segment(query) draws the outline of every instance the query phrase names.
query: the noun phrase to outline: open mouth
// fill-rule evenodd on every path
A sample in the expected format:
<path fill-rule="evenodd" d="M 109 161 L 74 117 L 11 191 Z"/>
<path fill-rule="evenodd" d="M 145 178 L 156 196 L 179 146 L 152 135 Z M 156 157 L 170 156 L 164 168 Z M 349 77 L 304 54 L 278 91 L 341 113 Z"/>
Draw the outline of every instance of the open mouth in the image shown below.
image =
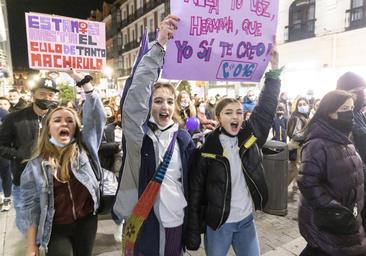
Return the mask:
<path fill-rule="evenodd" d="M 169 114 L 167 113 L 160 113 L 159 116 L 161 119 L 165 119 L 169 118 Z"/>
<path fill-rule="evenodd" d="M 230 125 L 230 127 L 234 130 L 238 129 L 239 125 L 239 123 L 237 122 L 231 122 Z"/>
<path fill-rule="evenodd" d="M 69 138 L 70 136 L 70 131 L 67 129 L 62 129 L 61 131 L 60 129 L 59 136 L 62 138 Z"/>

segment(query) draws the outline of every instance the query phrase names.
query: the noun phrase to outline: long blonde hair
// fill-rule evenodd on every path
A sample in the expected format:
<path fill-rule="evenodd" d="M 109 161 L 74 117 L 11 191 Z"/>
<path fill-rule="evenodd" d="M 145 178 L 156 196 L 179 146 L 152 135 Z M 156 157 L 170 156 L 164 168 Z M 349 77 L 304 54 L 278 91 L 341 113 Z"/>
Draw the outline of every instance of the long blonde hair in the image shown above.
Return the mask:
<path fill-rule="evenodd" d="M 188 92 L 183 90 L 178 94 L 177 99 L 175 103 L 175 108 L 173 116 L 173 119 L 177 122 L 178 122 L 180 127 L 184 127 L 186 119 L 187 119 L 190 117 L 196 117 L 196 109 L 194 104 Z M 181 104 L 181 102 L 183 94 L 187 94 L 189 97 L 190 98 L 190 102 L 188 107 L 186 110 L 182 109 Z M 187 114 L 187 109 L 190 112 L 188 113 Z"/>
<path fill-rule="evenodd" d="M 69 170 L 72 162 L 77 159 L 79 155 L 82 148 L 81 137 L 81 123 L 79 118 L 77 112 L 70 108 L 66 107 L 57 107 L 49 113 L 45 121 L 44 127 L 42 130 L 37 142 L 37 146 L 34 148 L 33 153 L 31 159 L 34 159 L 38 157 L 42 157 L 44 159 L 49 161 L 56 174 L 56 178 L 63 182 L 66 182 L 70 180 L 70 172 Z M 50 121 L 54 113 L 61 110 L 65 110 L 71 113 L 76 124 L 74 137 L 75 141 L 61 149 L 56 148 L 53 144 L 49 142 L 49 137 Z"/>

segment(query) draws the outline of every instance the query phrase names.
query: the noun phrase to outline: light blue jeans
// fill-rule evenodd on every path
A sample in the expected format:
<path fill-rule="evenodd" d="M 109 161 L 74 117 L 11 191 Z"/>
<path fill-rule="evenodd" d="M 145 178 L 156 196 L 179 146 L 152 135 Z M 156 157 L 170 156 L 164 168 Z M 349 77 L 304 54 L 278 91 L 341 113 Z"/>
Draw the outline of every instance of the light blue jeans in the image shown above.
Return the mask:
<path fill-rule="evenodd" d="M 15 218 L 16 225 L 20 231 L 20 226 L 19 221 L 21 220 L 20 215 L 22 205 L 21 196 L 20 186 L 17 186 L 13 184 L 12 186 L 12 190 L 13 204 L 16 214 L 16 220 Z"/>
<path fill-rule="evenodd" d="M 239 256 L 260 256 L 260 251 L 259 244 L 257 235 L 252 213 L 247 217 L 240 222 L 232 223 L 226 223 L 216 231 L 207 226 L 205 237 L 205 249 L 207 256 L 223 256 L 227 255 L 231 245 L 232 245 L 236 255 Z"/>

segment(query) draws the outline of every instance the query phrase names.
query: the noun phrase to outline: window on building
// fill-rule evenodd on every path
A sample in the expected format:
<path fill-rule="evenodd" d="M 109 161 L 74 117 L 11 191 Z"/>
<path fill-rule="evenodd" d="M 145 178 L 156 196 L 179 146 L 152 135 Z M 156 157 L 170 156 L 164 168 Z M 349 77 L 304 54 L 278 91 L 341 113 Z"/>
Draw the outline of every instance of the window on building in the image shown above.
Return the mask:
<path fill-rule="evenodd" d="M 144 31 L 144 27 L 142 23 L 140 26 L 140 34 L 139 38 L 142 38 Z"/>
<path fill-rule="evenodd" d="M 154 30 L 154 19 L 150 19 L 149 22 L 149 28 L 150 32 L 153 32 Z"/>
<path fill-rule="evenodd" d="M 347 29 L 354 29 L 366 26 L 366 0 L 351 0 L 351 9 L 350 9 L 346 11 L 347 15 L 347 20 L 348 24 L 347 25 Z"/>
<path fill-rule="evenodd" d="M 314 36 L 315 26 L 315 0 L 295 0 L 291 5 L 289 11 L 289 15 L 288 36 L 288 41 L 292 41 L 299 40 L 312 37 Z"/>
<path fill-rule="evenodd" d="M 128 36 L 126 33 L 124 36 L 124 44 L 127 44 L 128 42 Z"/>
<path fill-rule="evenodd" d="M 165 12 L 162 12 L 160 15 L 160 22 L 164 20 L 165 16 Z"/>
<path fill-rule="evenodd" d="M 132 3 L 130 6 L 130 15 L 134 14 L 134 6 Z"/>

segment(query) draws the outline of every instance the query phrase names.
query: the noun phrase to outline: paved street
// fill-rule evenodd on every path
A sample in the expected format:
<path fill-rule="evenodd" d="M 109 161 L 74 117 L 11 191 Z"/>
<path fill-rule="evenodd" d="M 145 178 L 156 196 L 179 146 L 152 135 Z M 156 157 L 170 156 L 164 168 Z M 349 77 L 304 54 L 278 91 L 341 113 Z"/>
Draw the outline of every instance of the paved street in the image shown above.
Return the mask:
<path fill-rule="evenodd" d="M 260 241 L 262 255 L 269 256 L 290 256 L 299 255 L 300 251 L 305 247 L 305 242 L 301 237 L 298 231 L 297 221 L 294 220 L 297 214 L 297 202 L 290 202 L 288 206 L 288 215 L 285 217 L 281 217 L 270 215 L 260 212 L 255 213 L 256 224 Z M 21 235 L 15 226 L 15 212 L 13 209 L 6 213 L 0 213 L 0 255 L 7 256 L 23 256 L 25 243 Z M 103 256 L 115 256 L 120 255 L 120 244 L 114 242 L 113 233 L 115 227 L 112 221 L 108 219 L 99 219 L 97 239 L 95 244 L 94 255 Z M 198 252 L 187 252 L 186 255 L 197 256 L 205 255 L 202 247 Z M 235 255 L 231 250 L 230 255 Z"/>

